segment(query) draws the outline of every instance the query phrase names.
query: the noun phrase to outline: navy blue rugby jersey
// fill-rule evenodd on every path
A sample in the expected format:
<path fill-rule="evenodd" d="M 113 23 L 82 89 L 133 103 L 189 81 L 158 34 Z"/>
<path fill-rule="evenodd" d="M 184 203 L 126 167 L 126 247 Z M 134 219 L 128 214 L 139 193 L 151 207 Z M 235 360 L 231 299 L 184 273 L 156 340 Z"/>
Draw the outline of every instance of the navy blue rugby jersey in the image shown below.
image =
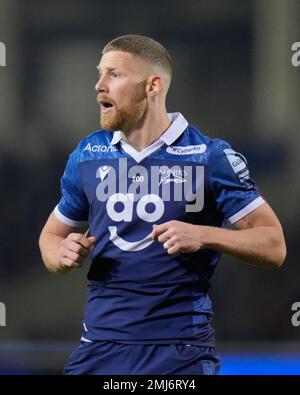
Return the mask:
<path fill-rule="evenodd" d="M 121 132 L 96 131 L 82 140 L 70 156 L 61 183 L 62 198 L 54 211 L 58 219 L 71 226 L 79 227 L 88 222 L 91 234 L 97 238 L 88 275 L 88 292 L 84 316 L 82 341 L 105 340 L 132 343 L 183 343 L 205 345 L 214 345 L 214 331 L 211 326 L 212 310 L 211 301 L 208 295 L 209 283 L 220 257 L 218 252 L 206 249 L 190 254 L 179 253 L 169 256 L 160 243 L 151 239 L 152 225 L 174 220 L 195 224 L 221 227 L 226 219 L 234 223 L 265 203 L 250 178 L 246 160 L 242 155 L 234 151 L 227 142 L 205 136 L 187 122 L 180 113 L 169 114 L 171 125 L 157 141 L 141 151 L 137 151 L 123 140 Z"/>

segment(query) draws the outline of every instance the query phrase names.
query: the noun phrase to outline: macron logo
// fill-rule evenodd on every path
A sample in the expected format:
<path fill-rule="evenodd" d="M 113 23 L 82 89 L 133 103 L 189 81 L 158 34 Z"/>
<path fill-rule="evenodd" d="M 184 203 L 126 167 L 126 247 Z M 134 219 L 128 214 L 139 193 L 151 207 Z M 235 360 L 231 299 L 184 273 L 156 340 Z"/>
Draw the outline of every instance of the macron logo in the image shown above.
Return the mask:
<path fill-rule="evenodd" d="M 199 145 L 179 146 L 171 146 L 166 149 L 166 153 L 167 152 L 174 155 L 184 155 L 201 154 L 205 152 L 207 147 L 205 144 L 201 144 Z"/>
<path fill-rule="evenodd" d="M 99 168 L 97 172 L 97 175 L 95 176 L 98 176 L 98 171 L 100 176 L 101 181 L 103 181 L 107 175 L 111 168 L 110 166 L 103 166 L 99 167 Z"/>
<path fill-rule="evenodd" d="M 83 150 L 83 151 L 98 152 L 104 153 L 113 152 L 117 151 L 117 148 L 115 146 L 97 145 L 91 145 L 89 142 L 84 149 Z"/>

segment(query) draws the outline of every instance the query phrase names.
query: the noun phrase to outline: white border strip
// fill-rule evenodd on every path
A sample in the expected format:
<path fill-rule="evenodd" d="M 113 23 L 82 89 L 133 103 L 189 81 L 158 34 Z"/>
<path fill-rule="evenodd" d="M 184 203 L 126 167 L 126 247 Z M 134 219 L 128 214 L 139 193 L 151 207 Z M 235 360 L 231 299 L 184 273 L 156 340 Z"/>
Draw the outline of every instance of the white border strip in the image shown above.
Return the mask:
<path fill-rule="evenodd" d="M 131 146 L 125 142 L 121 141 L 121 145 L 124 151 L 128 153 L 137 163 L 141 162 L 144 159 L 149 156 L 154 152 L 156 151 L 164 145 L 164 141 L 158 140 L 152 144 L 141 151 L 137 151 Z"/>
<path fill-rule="evenodd" d="M 140 151 L 138 151 L 129 144 L 122 140 L 122 132 L 118 131 L 114 132 L 113 137 L 111 141 L 111 145 L 117 144 L 120 141 L 123 150 L 127 153 L 138 163 L 166 144 L 170 146 L 186 129 L 188 127 L 188 123 L 181 113 L 169 113 L 168 115 L 171 122 L 172 122 L 169 128 L 161 135 L 159 139 L 147 147 Z"/>
<path fill-rule="evenodd" d="M 92 343 L 92 341 L 85 338 L 86 337 L 81 336 L 80 340 L 87 343 Z"/>
<path fill-rule="evenodd" d="M 232 216 L 228 219 L 231 224 L 233 224 L 242 218 L 249 214 L 260 206 L 265 203 L 265 201 L 262 197 L 258 197 L 245 207 L 241 210 Z"/>
<path fill-rule="evenodd" d="M 78 221 L 72 220 L 62 214 L 59 210 L 57 205 L 54 210 L 54 212 L 56 216 L 59 220 L 65 224 L 73 227 L 80 228 L 88 223 L 86 222 L 88 221 Z"/>
<path fill-rule="evenodd" d="M 170 145 L 175 142 L 179 136 L 181 136 L 188 126 L 188 122 L 187 121 L 181 113 L 177 112 L 175 113 L 168 113 L 169 118 L 172 123 L 171 124 L 169 128 L 161 135 L 160 139 L 164 141 L 167 145 Z"/>

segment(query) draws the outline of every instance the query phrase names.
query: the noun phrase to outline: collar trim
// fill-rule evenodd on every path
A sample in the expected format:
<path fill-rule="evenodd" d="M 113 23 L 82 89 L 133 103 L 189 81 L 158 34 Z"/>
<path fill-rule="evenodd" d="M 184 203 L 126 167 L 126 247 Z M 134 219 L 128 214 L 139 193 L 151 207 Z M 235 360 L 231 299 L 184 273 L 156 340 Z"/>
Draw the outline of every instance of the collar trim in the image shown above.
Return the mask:
<path fill-rule="evenodd" d="M 161 141 L 169 146 L 183 133 L 188 126 L 188 122 L 181 113 L 178 112 L 174 113 L 168 113 L 168 116 L 171 122 L 172 122 L 169 128 L 161 135 L 159 139 L 154 142 L 153 144 L 157 143 L 157 141 Z M 111 145 L 117 145 L 122 139 L 124 142 L 124 135 L 122 131 L 115 131 L 111 141 Z M 148 149 L 152 144 L 146 148 L 144 149 Z"/>

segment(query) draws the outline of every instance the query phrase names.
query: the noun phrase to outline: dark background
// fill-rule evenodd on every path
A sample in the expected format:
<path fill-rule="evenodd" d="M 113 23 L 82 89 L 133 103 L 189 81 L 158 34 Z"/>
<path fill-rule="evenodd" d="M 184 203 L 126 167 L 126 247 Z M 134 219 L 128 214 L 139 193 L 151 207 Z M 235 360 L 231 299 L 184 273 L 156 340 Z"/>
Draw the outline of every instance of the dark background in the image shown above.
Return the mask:
<path fill-rule="evenodd" d="M 49 274 L 44 267 L 38 250 L 38 237 L 44 223 L 60 197 L 59 184 L 68 156 L 81 138 L 98 128 L 98 109 L 94 87 L 97 80 L 96 68 L 104 44 L 119 35 L 132 33 L 149 35 L 167 47 L 173 57 L 175 70 L 173 83 L 167 101 L 169 112 L 179 111 L 203 133 L 228 140 L 234 148 L 247 157 L 252 177 L 281 220 L 287 240 L 288 254 L 285 264 L 278 270 L 263 269 L 243 264 L 228 256 L 223 257 L 212 282 L 211 295 L 214 301 L 216 337 L 221 350 L 276 349 L 279 353 L 288 351 L 300 354 L 300 328 L 291 325 L 291 304 L 300 300 L 299 272 L 299 201 L 300 179 L 299 173 L 300 69 L 291 65 L 291 44 L 300 40 L 300 0 L 284 0 L 241 1 L 233 0 L 154 0 L 150 1 L 54 0 L 0 0 L 0 40 L 6 44 L 6 67 L 0 67 L 0 208 L 1 212 L 0 243 L 0 301 L 6 304 L 6 327 L 0 327 L 0 372 L 33 369 L 46 372 L 59 372 L 72 346 L 79 340 L 83 307 L 86 292 L 85 277 L 88 266 L 64 277 Z"/>

